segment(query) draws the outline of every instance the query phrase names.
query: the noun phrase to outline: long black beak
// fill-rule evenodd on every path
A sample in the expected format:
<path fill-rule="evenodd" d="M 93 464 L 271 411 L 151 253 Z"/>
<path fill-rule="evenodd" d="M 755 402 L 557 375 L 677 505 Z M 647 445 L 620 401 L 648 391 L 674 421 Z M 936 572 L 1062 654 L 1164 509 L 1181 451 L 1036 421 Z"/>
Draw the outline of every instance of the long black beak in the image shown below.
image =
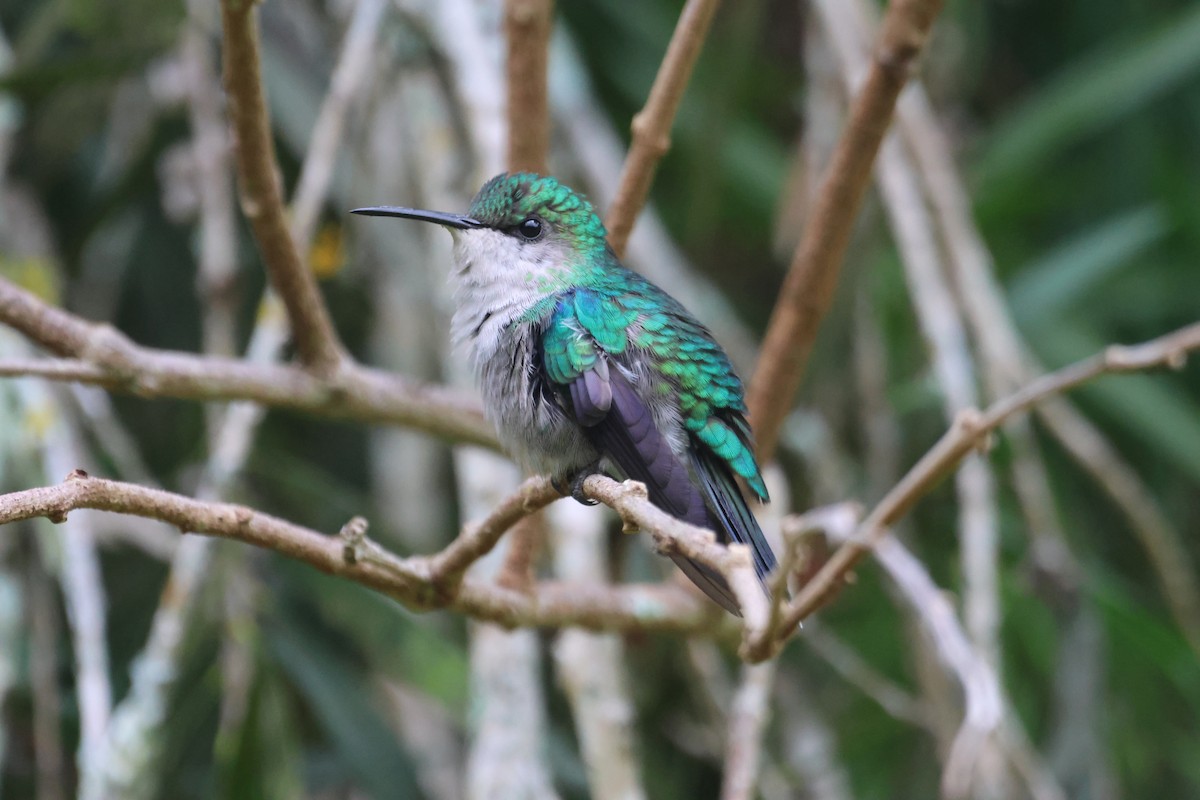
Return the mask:
<path fill-rule="evenodd" d="M 351 213 L 373 216 L 406 218 L 429 222 L 457 229 L 472 229 L 484 227 L 483 223 L 466 215 L 401 207 L 380 206 L 353 209 Z"/>

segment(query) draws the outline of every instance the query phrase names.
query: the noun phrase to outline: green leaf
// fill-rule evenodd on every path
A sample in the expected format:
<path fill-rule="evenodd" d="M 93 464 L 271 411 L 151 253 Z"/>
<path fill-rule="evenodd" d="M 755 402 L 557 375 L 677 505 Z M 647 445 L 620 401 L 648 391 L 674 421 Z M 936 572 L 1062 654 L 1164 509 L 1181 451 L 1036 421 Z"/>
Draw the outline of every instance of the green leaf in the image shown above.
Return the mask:
<path fill-rule="evenodd" d="M 1200 5 L 1194 5 L 1175 19 L 1149 33 L 1141 32 L 1118 44 L 1105 47 L 1066 69 L 1017 109 L 1008 114 L 996 126 L 978 167 L 983 186 L 1016 175 L 1039 179 L 1035 167 L 1065 147 L 1112 124 L 1184 82 L 1200 69 Z"/>
<path fill-rule="evenodd" d="M 307 632 L 300 624 L 280 620 L 264 631 L 267 644 L 279 664 L 311 706 L 312 711 L 340 758 L 359 786 L 379 800 L 421 797 L 411 759 L 398 745 L 392 732 L 374 708 L 368 682 L 340 654 L 333 652 L 327 642 Z"/>
<path fill-rule="evenodd" d="M 1009 302 L 1015 316 L 1023 323 L 1055 315 L 1080 302 L 1087 293 L 1161 241 L 1169 230 L 1166 215 L 1158 207 L 1146 206 L 1107 219 L 1070 239 L 1019 271 L 1009 286 Z"/>

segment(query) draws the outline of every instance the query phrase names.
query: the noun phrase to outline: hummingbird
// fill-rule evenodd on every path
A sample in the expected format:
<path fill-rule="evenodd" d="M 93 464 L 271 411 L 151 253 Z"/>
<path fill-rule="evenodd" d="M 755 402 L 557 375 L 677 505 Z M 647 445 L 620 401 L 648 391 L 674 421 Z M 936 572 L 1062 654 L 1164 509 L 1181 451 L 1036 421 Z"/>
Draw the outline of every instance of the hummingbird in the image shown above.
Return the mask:
<path fill-rule="evenodd" d="M 353 209 L 356 214 L 414 219 L 440 225 L 452 234 L 455 308 L 451 323 L 452 339 L 467 348 L 489 416 L 505 449 L 525 468 L 551 476 L 557 489 L 591 505 L 581 487 L 587 476 L 601 471 L 645 483 L 650 501 L 670 515 L 715 532 L 719 542 L 747 544 L 760 582 L 776 567 L 775 557 L 739 487 L 738 480 L 762 503 L 770 499 L 755 457 L 742 384 L 727 356 L 708 330 L 673 297 L 641 275 L 624 267 L 608 243 L 604 224 L 587 199 L 553 177 L 529 173 L 501 173 L 483 185 L 465 214 L 386 206 Z M 673 553 L 670 557 L 697 586 L 730 613 L 740 614 L 737 600 L 721 575 L 703 564 Z"/>

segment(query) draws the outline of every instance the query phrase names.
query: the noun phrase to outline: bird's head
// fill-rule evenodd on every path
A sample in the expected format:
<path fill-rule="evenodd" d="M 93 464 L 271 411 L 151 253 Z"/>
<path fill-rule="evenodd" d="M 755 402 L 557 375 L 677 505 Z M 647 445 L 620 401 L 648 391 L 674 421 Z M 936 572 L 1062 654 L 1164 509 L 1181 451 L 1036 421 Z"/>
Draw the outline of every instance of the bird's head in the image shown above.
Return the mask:
<path fill-rule="evenodd" d="M 607 248 L 605 227 L 588 200 L 553 177 L 529 173 L 502 173 L 489 180 L 479 191 L 466 214 L 459 214 L 388 206 L 355 209 L 353 213 L 414 219 L 438 224 L 448 229 L 454 238 L 458 277 L 468 283 L 499 283 L 551 291 L 577 283 L 583 275 L 600 264 Z"/>

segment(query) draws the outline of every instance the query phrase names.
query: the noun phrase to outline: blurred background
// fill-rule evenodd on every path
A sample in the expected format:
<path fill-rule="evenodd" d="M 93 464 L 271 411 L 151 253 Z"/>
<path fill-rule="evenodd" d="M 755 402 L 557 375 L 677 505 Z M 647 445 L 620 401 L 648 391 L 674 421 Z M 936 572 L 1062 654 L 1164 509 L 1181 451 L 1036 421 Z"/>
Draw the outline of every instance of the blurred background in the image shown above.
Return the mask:
<path fill-rule="evenodd" d="M 904 140 L 891 143 L 856 232 L 838 293 L 781 444 L 780 512 L 848 498 L 874 503 L 947 427 L 951 410 L 1004 396 L 1037 372 L 1173 330 L 1200 317 L 1200 8 L 1188 0 L 951 3 L 923 62 L 924 94 L 906 94 Z M 370 591 L 277 556 L 227 542 L 192 544 L 162 524 L 79 512 L 66 525 L 14 524 L 0 535 L 0 798 L 117 797 L 409 798 L 619 796 L 597 786 L 569 649 L 556 631 L 525 632 L 513 649 L 448 612 L 417 615 Z M 997 437 L 994 448 L 919 504 L 897 532 L 1001 686 L 1004 718 L 972 795 L 1039 798 L 1200 797 L 1200 616 L 1195 577 L 1200 548 L 1200 369 L 1101 379 Z M 217 4 L 6 0 L 0 10 L 0 276 L 151 347 L 268 357 L 282 345 L 279 310 L 265 297 L 262 264 L 234 200 L 220 76 Z M 384 203 L 462 211 L 481 182 L 504 166 L 502 4 L 493 1 L 271 0 L 261 7 L 263 69 L 294 230 L 319 278 L 339 332 L 357 359 L 431 381 L 470 384 L 447 340 L 449 237 L 423 226 L 349 218 L 347 208 Z M 677 295 L 709 324 L 746 376 L 806 216 L 808 198 L 843 120 L 854 47 L 870 4 L 775 1 L 721 4 L 626 260 Z M 71 468 L 251 505 L 329 533 L 358 513 L 370 519 L 372 536 L 400 554 L 432 552 L 488 507 L 501 466 L 420 433 L 241 407 L 231 450 L 220 448 L 222 410 L 184 401 L 149 401 L 35 379 L 0 379 L 0 490 L 57 483 Z M 773 680 L 759 791 L 766 798 L 934 798 L 968 701 L 903 567 L 866 563 L 849 588 L 784 651 Z M 558 4 L 551 57 L 552 171 L 606 208 L 616 186 L 632 116 L 643 104 L 681 9 L 679 0 L 577 0 Z M 705 639 L 645 634 L 604 638 L 634 797 L 718 797 L 727 718 L 740 671 L 732 649 Z M 601 510 L 565 511 L 558 527 L 591 526 L 612 579 L 648 579 L 666 571 L 643 540 L 605 527 Z M 519 684 L 506 722 L 490 712 L 497 681 Z M 0 328 L 0 361 L 35 354 L 19 334 Z M 488 792 L 486 772 L 499 758 L 513 784 Z M 564 570 L 565 542 L 542 568 Z"/>

